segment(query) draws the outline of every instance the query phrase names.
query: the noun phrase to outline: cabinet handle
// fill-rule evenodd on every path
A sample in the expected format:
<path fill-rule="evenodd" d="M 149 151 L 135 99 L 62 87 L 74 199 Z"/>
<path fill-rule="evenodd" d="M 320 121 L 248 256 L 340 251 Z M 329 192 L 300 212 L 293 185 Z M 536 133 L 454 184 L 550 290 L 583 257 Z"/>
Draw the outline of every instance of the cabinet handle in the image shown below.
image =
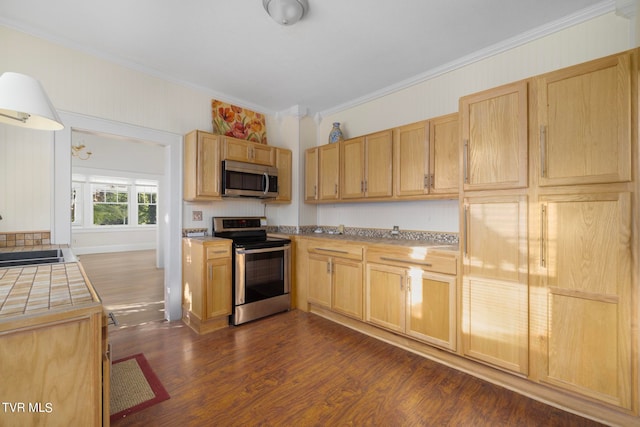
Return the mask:
<path fill-rule="evenodd" d="M 540 143 L 540 159 L 541 177 L 546 177 L 547 173 L 546 156 L 547 147 L 546 146 L 546 126 L 541 124 L 540 129 L 540 137 L 539 135 Z"/>
<path fill-rule="evenodd" d="M 361 193 L 364 193 L 364 182 L 365 181 L 361 180 Z"/>
<path fill-rule="evenodd" d="M 365 179 L 364 184 L 364 192 L 366 193 L 368 189 L 368 183 Z"/>
<path fill-rule="evenodd" d="M 430 178 L 429 180 L 430 184 L 430 188 L 435 188 L 435 183 L 434 176 L 433 172 L 431 175 L 430 173 Z"/>
<path fill-rule="evenodd" d="M 326 248 L 315 247 L 314 249 L 320 251 L 334 252 L 335 253 L 348 254 L 348 251 L 334 249 L 330 249 Z"/>
<path fill-rule="evenodd" d="M 545 249 L 546 244 L 545 240 L 546 230 L 546 206 L 543 204 L 541 207 L 540 242 L 540 266 L 546 269 L 546 256 Z"/>
<path fill-rule="evenodd" d="M 335 194 L 337 197 L 338 193 L 338 185 L 336 182 L 335 187 Z"/>
<path fill-rule="evenodd" d="M 469 140 L 465 138 L 463 146 L 463 163 L 464 179 L 464 183 L 469 183 L 468 168 L 468 150 Z"/>
<path fill-rule="evenodd" d="M 406 288 L 407 292 L 411 292 L 411 280 L 410 276 L 407 276 L 406 281 Z"/>
<path fill-rule="evenodd" d="M 424 188 L 429 188 L 430 184 L 429 186 L 429 175 L 425 174 L 424 176 L 424 180 L 423 185 L 424 183 Z"/>
<path fill-rule="evenodd" d="M 317 185 L 314 185 L 314 198 L 317 197 Z"/>
<path fill-rule="evenodd" d="M 331 260 L 330 258 L 327 262 L 327 273 L 330 274 L 331 272 Z"/>
<path fill-rule="evenodd" d="M 404 279 L 401 277 L 399 281 L 400 283 L 400 290 L 403 291 L 404 289 Z"/>
<path fill-rule="evenodd" d="M 467 241 L 468 229 L 468 207 L 466 204 L 463 209 L 463 253 L 465 257 L 468 255 Z"/>
<path fill-rule="evenodd" d="M 416 261 L 412 261 L 405 259 L 396 258 L 388 257 L 381 257 L 380 259 L 385 261 L 398 262 L 409 264 L 419 265 L 428 267 L 432 267 L 431 263 Z"/>

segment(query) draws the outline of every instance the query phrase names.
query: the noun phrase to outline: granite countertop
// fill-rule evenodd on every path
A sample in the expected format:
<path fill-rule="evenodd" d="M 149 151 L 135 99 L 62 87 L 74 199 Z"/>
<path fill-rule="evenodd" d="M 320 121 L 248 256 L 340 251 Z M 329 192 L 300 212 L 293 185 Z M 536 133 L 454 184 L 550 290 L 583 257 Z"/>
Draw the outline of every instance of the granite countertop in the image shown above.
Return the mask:
<path fill-rule="evenodd" d="M 425 247 L 434 250 L 438 250 L 457 253 L 460 245 L 427 239 L 408 239 L 400 237 L 382 237 L 353 235 L 347 234 L 303 232 L 294 234 L 276 233 L 269 234 L 278 234 L 311 238 L 330 239 L 343 241 L 360 242 L 370 244 L 376 244 L 395 245 L 413 247 Z"/>

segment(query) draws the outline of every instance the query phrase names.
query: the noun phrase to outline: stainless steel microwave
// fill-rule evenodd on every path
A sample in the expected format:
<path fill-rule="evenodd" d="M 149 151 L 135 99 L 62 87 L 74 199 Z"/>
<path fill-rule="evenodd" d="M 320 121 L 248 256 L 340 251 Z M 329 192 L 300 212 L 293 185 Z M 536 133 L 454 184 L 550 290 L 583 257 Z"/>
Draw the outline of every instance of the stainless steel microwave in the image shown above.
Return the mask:
<path fill-rule="evenodd" d="M 276 167 L 226 160 L 222 162 L 222 196 L 227 197 L 275 198 L 278 194 L 278 171 Z"/>

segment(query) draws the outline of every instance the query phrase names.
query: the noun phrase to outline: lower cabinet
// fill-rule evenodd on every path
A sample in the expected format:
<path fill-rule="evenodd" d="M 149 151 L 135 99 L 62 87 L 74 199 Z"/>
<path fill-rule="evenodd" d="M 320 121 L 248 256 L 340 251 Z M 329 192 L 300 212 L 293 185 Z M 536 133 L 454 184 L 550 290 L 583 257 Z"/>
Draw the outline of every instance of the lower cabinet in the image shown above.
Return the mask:
<path fill-rule="evenodd" d="M 363 281 L 362 256 L 363 250 L 362 246 L 331 242 L 323 243 L 317 245 L 311 244 L 308 250 L 309 255 L 308 262 L 308 302 L 331 309 L 345 315 L 361 320 L 363 319 Z"/>
<path fill-rule="evenodd" d="M 183 321 L 196 332 L 205 333 L 228 326 L 228 317 L 231 313 L 232 307 L 232 265 L 231 240 L 222 239 L 183 238 L 183 293 L 182 297 L 183 307 Z"/>
<path fill-rule="evenodd" d="M 425 342 L 451 350 L 456 350 L 456 257 L 417 256 L 398 248 L 369 248 L 367 254 L 365 290 L 366 309 L 365 314 L 366 321 L 389 330 L 407 335 Z"/>

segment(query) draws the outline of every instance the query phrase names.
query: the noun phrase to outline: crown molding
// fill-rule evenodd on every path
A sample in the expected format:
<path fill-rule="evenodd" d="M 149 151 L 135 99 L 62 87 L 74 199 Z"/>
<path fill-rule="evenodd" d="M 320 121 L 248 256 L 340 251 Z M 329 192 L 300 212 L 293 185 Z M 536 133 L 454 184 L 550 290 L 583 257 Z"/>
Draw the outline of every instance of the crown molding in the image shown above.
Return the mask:
<path fill-rule="evenodd" d="M 616 11 L 616 0 L 604 0 L 596 4 L 573 14 L 508 39 L 443 65 L 366 95 L 317 113 L 316 116 L 325 117 L 374 100 L 429 80 L 452 71 L 523 45 L 557 32 L 571 27 L 608 13 Z M 617 0 L 618 2 L 635 4 L 635 0 Z"/>

